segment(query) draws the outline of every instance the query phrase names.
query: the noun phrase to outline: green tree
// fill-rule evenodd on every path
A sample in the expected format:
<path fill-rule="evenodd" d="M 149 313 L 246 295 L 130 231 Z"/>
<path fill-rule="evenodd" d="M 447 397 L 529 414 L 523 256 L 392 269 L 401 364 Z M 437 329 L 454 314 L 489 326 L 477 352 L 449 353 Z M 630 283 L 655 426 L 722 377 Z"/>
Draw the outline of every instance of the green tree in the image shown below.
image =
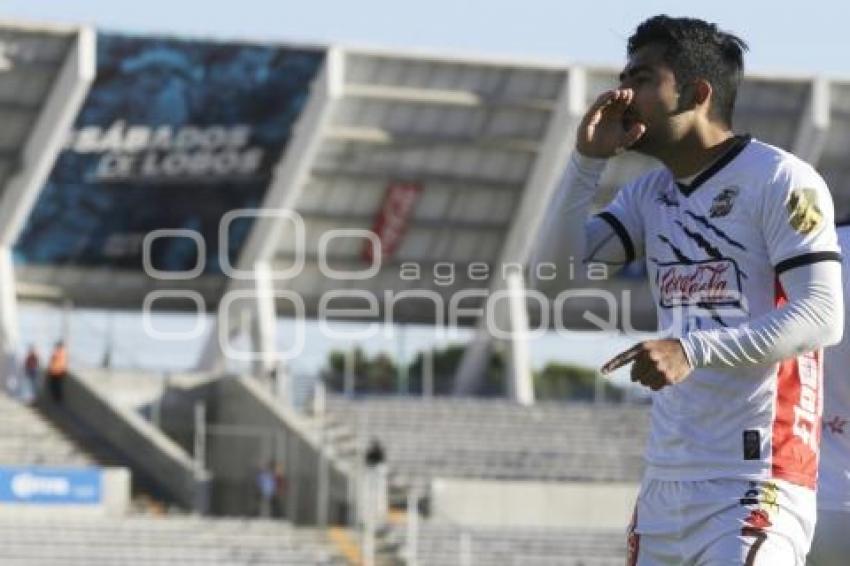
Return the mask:
<path fill-rule="evenodd" d="M 386 353 L 380 352 L 370 359 L 359 346 L 353 351 L 354 363 L 355 391 L 359 393 L 390 393 L 396 391 L 396 379 L 398 368 L 392 359 Z M 338 392 L 344 391 L 345 373 L 345 352 L 334 350 L 329 353 L 324 379 L 329 389 Z"/>
<path fill-rule="evenodd" d="M 572 400 L 591 401 L 595 398 L 598 381 L 606 379 L 592 369 L 571 364 L 555 363 L 549 363 L 540 371 L 536 373 L 534 377 L 536 397 L 541 400 Z M 606 380 L 602 383 L 604 398 L 609 401 L 621 401 L 623 397 L 623 390 Z"/>
<path fill-rule="evenodd" d="M 465 349 L 465 345 L 454 344 L 441 349 L 432 349 L 434 380 L 434 394 L 439 395 L 448 395 L 453 391 L 454 377 L 462 359 Z M 483 395 L 504 395 L 504 366 L 501 355 L 495 352 L 491 354 L 487 372 L 482 387 L 479 393 Z M 423 353 L 419 353 L 409 367 L 409 375 L 412 394 L 421 394 L 423 390 Z"/>

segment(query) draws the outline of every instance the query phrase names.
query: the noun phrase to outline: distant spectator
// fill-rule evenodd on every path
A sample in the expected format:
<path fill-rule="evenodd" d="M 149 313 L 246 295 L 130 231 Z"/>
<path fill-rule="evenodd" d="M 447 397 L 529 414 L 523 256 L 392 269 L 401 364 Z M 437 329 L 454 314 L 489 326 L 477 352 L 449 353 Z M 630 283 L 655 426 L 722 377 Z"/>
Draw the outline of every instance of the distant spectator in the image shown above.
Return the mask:
<path fill-rule="evenodd" d="M 31 396 L 35 396 L 38 389 L 39 371 L 41 364 L 37 351 L 34 345 L 30 345 L 29 349 L 24 362 L 24 372 L 30 388 Z"/>
<path fill-rule="evenodd" d="M 256 478 L 256 485 L 259 497 L 259 516 L 265 518 L 271 517 L 272 505 L 277 490 L 274 463 L 270 461 L 267 466 L 261 468 L 258 472 Z"/>
<path fill-rule="evenodd" d="M 367 529 L 372 531 L 382 528 L 386 521 L 388 509 L 388 494 L 386 458 L 384 448 L 380 441 L 376 438 L 372 438 L 364 457 L 366 467 L 361 495 L 361 506 L 364 513 L 362 518 Z"/>
<path fill-rule="evenodd" d="M 365 454 L 365 462 L 368 467 L 373 468 L 377 467 L 385 462 L 385 455 L 383 447 L 379 440 L 377 438 L 373 438 Z"/>
<path fill-rule="evenodd" d="M 282 464 L 277 464 L 274 469 L 275 487 L 275 492 L 274 503 L 272 511 L 274 517 L 285 517 L 284 506 L 287 488 L 287 479 Z"/>
<path fill-rule="evenodd" d="M 67 351 L 63 341 L 58 341 L 55 345 L 54 349 L 51 355 L 47 371 L 48 388 L 52 399 L 57 404 L 62 402 L 63 396 L 63 387 L 67 372 Z"/>

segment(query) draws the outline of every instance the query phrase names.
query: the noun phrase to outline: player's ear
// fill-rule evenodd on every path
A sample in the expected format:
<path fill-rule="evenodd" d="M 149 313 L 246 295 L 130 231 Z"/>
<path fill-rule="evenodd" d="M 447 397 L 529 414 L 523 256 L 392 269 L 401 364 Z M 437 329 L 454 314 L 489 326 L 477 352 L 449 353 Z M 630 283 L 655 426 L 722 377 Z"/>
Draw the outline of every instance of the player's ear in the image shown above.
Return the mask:
<path fill-rule="evenodd" d="M 706 106 L 706 109 L 710 103 L 710 102 L 713 91 L 711 84 L 704 79 L 696 79 L 693 84 L 691 89 L 692 91 L 692 102 L 694 106 Z"/>

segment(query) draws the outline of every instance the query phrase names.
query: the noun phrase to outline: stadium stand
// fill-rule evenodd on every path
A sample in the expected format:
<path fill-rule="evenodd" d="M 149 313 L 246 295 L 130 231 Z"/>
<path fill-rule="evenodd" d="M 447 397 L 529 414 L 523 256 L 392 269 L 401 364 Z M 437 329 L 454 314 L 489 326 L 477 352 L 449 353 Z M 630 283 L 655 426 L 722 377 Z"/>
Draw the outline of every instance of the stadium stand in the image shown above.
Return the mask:
<path fill-rule="evenodd" d="M 88 466 L 96 464 L 91 455 L 73 441 L 60 429 L 35 409 L 17 402 L 0 393 L 0 465 L 39 465 Z"/>
<path fill-rule="evenodd" d="M 621 566 L 625 554 L 625 534 L 620 531 L 585 530 L 552 528 L 527 528 L 459 527 L 454 525 L 426 524 L 420 529 L 416 563 L 420 566 L 442 566 L 452 564 L 477 564 L 495 566 Z M 399 542 L 404 534 L 399 530 L 394 530 L 393 535 Z"/>
<path fill-rule="evenodd" d="M 28 566 L 51 564 L 74 566 L 120 565 L 125 566 L 147 565 L 172 566 L 196 565 L 213 566 L 218 565 L 239 566 L 243 565 L 332 566 L 347 564 L 335 551 L 323 530 L 297 528 L 280 521 L 250 521 L 169 516 L 165 517 L 136 516 L 119 519 L 71 519 L 65 515 L 54 516 L 41 519 L 0 519 L 0 545 L 3 549 L 3 565 Z"/>
<path fill-rule="evenodd" d="M 434 477 L 470 477 L 492 479 L 530 479 L 544 481 L 637 481 L 643 471 L 642 453 L 648 427 L 646 407 L 625 405 L 543 404 L 528 408 L 503 400 L 448 398 L 429 400 L 405 398 L 375 398 L 352 400 L 332 395 L 328 402 L 328 437 L 340 444 L 336 452 L 341 455 L 352 454 L 350 442 L 377 437 L 386 446 L 391 485 L 399 487 L 422 482 Z"/>

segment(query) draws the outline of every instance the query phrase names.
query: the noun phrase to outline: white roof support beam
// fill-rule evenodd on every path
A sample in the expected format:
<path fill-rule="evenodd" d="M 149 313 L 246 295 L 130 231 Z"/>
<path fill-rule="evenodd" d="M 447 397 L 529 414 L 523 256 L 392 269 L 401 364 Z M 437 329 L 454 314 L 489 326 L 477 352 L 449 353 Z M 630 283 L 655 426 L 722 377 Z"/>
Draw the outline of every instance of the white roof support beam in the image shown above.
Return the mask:
<path fill-rule="evenodd" d="M 800 157 L 814 166 L 816 166 L 822 154 L 829 133 L 830 123 L 830 82 L 824 78 L 817 78 L 812 81 L 808 103 L 802 115 L 793 146 L 793 152 Z"/>
<path fill-rule="evenodd" d="M 64 141 L 83 102 L 96 73 L 95 33 L 90 28 L 80 28 L 29 135 L 20 152 L 17 172 L 9 181 L 0 198 L 0 369 L 7 371 L 14 368 L 14 357 L 19 342 L 16 295 L 16 281 L 12 255 L 12 249 L 61 150 Z"/>
<path fill-rule="evenodd" d="M 9 246 L 15 243 L 43 186 L 46 181 L 95 76 L 95 32 L 88 28 L 82 28 L 68 53 L 43 107 L 20 154 L 18 173 L 9 180 L 0 200 L 0 245 Z"/>
<path fill-rule="evenodd" d="M 19 343 L 15 275 L 11 246 L 0 246 L 0 372 L 0 376 L 5 380 L 8 376 L 17 374 L 18 365 L 15 360 L 16 351 Z"/>
<path fill-rule="evenodd" d="M 273 299 L 262 298 L 261 290 L 282 285 L 268 268 L 274 258 L 280 236 L 288 221 L 287 214 L 293 211 L 296 203 L 309 178 L 309 174 L 331 121 L 334 108 L 343 93 L 344 54 L 337 48 L 329 48 L 322 69 L 314 81 L 308 102 L 294 127 L 290 141 L 274 172 L 263 202 L 241 252 L 236 266 L 239 273 L 251 273 L 253 287 L 242 280 L 230 279 L 225 294 L 251 288 L 258 295 L 250 323 L 253 328 L 246 328 L 243 323 L 245 317 L 226 312 L 220 307 L 215 324 L 198 364 L 200 369 L 217 371 L 226 365 L 222 340 L 234 334 L 250 332 L 255 360 L 254 369 L 260 373 L 269 372 L 280 365 L 272 356 L 261 355 L 268 344 L 275 344 L 276 313 Z M 221 300 L 221 304 L 226 306 L 230 301 Z M 260 313 L 265 308 L 270 312 Z"/>
<path fill-rule="evenodd" d="M 507 299 L 506 307 L 500 307 L 506 310 L 507 317 L 510 338 L 506 340 L 507 349 L 505 350 L 507 395 L 512 400 L 523 405 L 533 405 L 535 401 L 535 395 L 529 343 L 529 326 L 525 283 L 522 270 L 518 268 L 510 271 L 504 282 Z"/>
<path fill-rule="evenodd" d="M 501 98 L 486 97 L 474 92 L 457 90 L 425 89 L 399 86 L 364 84 L 348 84 L 345 88 L 345 96 L 351 98 L 420 104 L 466 107 L 511 108 L 543 112 L 552 112 L 556 107 L 552 101 L 543 99 Z"/>
<path fill-rule="evenodd" d="M 269 378 L 278 366 L 276 339 L 277 314 L 274 287 L 268 262 L 258 262 L 254 268 L 254 284 L 252 296 L 251 338 L 254 375 Z"/>
<path fill-rule="evenodd" d="M 489 179 L 448 174 L 405 170 L 401 169 L 387 169 L 366 171 L 340 168 L 339 170 L 331 171 L 327 169 L 317 168 L 311 172 L 311 180 L 331 183 L 338 182 L 368 182 L 375 183 L 385 186 L 388 181 L 409 178 L 423 179 L 429 186 L 440 185 L 455 187 L 465 190 L 485 190 L 518 192 L 522 190 L 522 183 L 498 179 Z"/>
<path fill-rule="evenodd" d="M 509 227 L 506 221 L 496 220 L 444 220 L 440 218 L 414 218 L 409 221 L 408 230 L 420 229 L 438 232 L 449 230 L 467 231 L 472 232 L 493 231 L 502 232 Z M 306 221 L 313 220 L 335 222 L 341 227 L 356 227 L 373 224 L 374 214 L 331 212 L 315 210 L 303 210 L 299 213 Z"/>
<path fill-rule="evenodd" d="M 395 149 L 401 150 L 411 147 L 454 147 L 458 146 L 467 147 L 479 147 L 491 149 L 501 149 L 515 152 L 535 154 L 540 150 L 540 145 L 537 141 L 518 138 L 501 137 L 497 138 L 454 138 L 442 136 L 420 136 L 398 135 L 381 128 L 357 126 L 336 126 L 328 132 L 328 139 L 332 141 L 361 143 L 379 146 L 389 146 Z"/>
<path fill-rule="evenodd" d="M 261 209 L 275 211 L 292 211 L 307 181 L 322 141 L 329 129 L 334 108 L 342 96 L 344 55 L 337 47 L 328 50 L 323 69 L 315 80 L 309 101 L 294 128 L 292 137 L 285 152 L 277 166 Z M 280 218 L 266 217 L 258 218 L 239 257 L 239 264 L 242 269 L 248 269 L 258 261 L 267 261 L 273 258 L 278 239 L 286 221 Z"/>
<path fill-rule="evenodd" d="M 554 196 L 563 167 L 574 144 L 575 128 L 584 111 L 587 85 L 584 69 L 573 66 L 567 76 L 538 158 L 529 177 L 523 197 L 504 244 L 500 259 L 500 265 L 516 264 L 525 265 L 529 259 L 547 209 Z M 507 389 L 513 400 L 522 404 L 534 404 L 534 394 L 527 341 L 528 331 L 528 319 L 525 302 L 525 290 L 521 272 L 513 272 L 505 278 L 497 277 L 492 280 L 489 291 L 491 300 L 499 293 L 506 293 L 508 298 L 494 303 L 494 321 L 483 320 L 479 323 L 476 335 L 465 352 L 455 377 L 455 393 L 470 394 L 477 390 L 487 368 L 495 330 L 510 331 L 507 347 L 502 349 L 507 355 Z M 499 329 L 490 328 L 488 322 L 495 322 Z"/>

